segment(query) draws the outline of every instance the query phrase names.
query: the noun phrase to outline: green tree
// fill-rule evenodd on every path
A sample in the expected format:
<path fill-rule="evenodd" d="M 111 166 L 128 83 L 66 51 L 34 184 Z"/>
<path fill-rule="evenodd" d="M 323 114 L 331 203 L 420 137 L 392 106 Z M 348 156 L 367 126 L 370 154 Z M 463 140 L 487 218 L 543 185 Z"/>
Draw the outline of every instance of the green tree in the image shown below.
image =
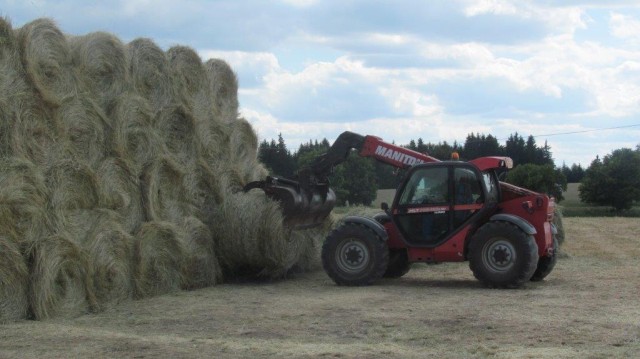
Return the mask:
<path fill-rule="evenodd" d="M 285 141 L 281 134 L 279 134 L 277 143 L 273 138 L 269 143 L 265 139 L 259 146 L 258 158 L 267 168 L 271 174 L 286 177 L 292 177 L 296 169 L 294 157 L 287 148 Z"/>
<path fill-rule="evenodd" d="M 555 169 L 553 165 L 539 165 L 528 163 L 529 164 L 520 165 L 516 167 L 508 173 L 505 181 L 512 184 L 538 192 L 547 194 L 554 197 L 557 203 L 564 199 L 562 192 L 567 189 L 567 182 L 565 177 L 559 169 Z"/>
<path fill-rule="evenodd" d="M 640 201 L 640 150 L 634 150 L 627 148 L 618 149 L 607 155 L 601 160 L 597 157 L 586 171 L 585 175 L 579 187 L 580 197 L 583 202 L 599 205 L 612 206 L 616 211 L 621 211 L 630 209 L 635 201 Z"/>
<path fill-rule="evenodd" d="M 344 205 L 347 201 L 352 205 L 370 205 L 376 197 L 377 188 L 374 165 L 372 159 L 364 158 L 359 156 L 355 153 L 351 153 L 346 160 L 346 161 L 336 167 L 334 173 L 330 176 L 331 186 L 336 193 L 338 203 Z"/>

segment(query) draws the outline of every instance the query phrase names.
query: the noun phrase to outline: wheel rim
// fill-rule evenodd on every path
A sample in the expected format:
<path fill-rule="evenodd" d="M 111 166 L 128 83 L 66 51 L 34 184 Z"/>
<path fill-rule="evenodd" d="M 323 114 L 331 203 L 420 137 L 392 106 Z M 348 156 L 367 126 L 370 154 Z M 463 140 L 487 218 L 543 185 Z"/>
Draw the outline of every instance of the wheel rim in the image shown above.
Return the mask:
<path fill-rule="evenodd" d="M 482 258 L 485 267 L 495 272 L 505 272 L 510 270 L 515 265 L 517 258 L 515 247 L 508 241 L 504 239 L 497 239 L 490 242 L 485 245 Z"/>
<path fill-rule="evenodd" d="M 342 242 L 336 252 L 336 262 L 339 268 L 344 272 L 352 274 L 358 273 L 364 269 L 369 262 L 370 255 L 367 246 L 359 240 L 349 239 Z"/>

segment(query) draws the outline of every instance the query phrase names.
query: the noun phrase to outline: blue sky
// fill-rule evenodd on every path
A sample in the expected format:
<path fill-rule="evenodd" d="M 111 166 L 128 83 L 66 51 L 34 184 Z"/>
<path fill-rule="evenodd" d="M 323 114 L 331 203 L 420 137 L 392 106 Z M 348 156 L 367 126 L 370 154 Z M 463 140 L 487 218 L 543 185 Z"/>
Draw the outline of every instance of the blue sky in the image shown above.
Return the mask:
<path fill-rule="evenodd" d="M 66 34 L 78 35 L 105 30 L 128 42 L 140 37 L 151 38 L 165 50 L 176 44 L 193 47 L 204 60 L 214 57 L 228 61 L 239 77 L 240 114 L 252 123 L 260 138 L 269 140 L 281 133 L 291 150 L 311 139 L 334 139 L 344 130 L 375 135 L 402 145 L 420 137 L 426 142 L 463 142 L 468 133 L 485 133 L 505 140 L 510 134 L 535 135 L 538 145 L 548 141 L 557 165 L 579 163 L 587 167 L 597 154 L 601 157 L 618 148 L 640 145 L 640 2 L 627 0 L 547 0 L 539 1 L 457 0 L 447 1 L 395 0 L 280 0 L 160 1 L 141 0 L 85 1 L 0 0 L 0 14 L 10 19 L 15 29 L 39 17 L 51 17 Z"/>

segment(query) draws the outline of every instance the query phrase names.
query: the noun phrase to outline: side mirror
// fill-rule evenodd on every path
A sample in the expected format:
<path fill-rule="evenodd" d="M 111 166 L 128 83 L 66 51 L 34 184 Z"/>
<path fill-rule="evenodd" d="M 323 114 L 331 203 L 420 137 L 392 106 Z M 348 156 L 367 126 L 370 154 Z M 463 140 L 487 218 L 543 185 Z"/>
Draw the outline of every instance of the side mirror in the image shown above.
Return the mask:
<path fill-rule="evenodd" d="M 384 202 L 382 202 L 381 205 L 381 209 L 386 212 L 389 210 L 389 206 L 388 203 Z"/>

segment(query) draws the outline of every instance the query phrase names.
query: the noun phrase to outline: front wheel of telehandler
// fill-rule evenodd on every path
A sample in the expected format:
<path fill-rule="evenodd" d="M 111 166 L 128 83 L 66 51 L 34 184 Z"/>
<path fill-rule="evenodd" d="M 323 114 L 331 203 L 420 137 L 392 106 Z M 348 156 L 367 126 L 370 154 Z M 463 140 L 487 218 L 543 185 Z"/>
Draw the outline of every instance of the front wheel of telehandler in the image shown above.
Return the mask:
<path fill-rule="evenodd" d="M 531 281 L 541 281 L 551 273 L 556 264 L 557 260 L 557 255 L 559 248 L 559 244 L 557 239 L 554 234 L 553 241 L 553 245 L 554 247 L 552 256 L 546 256 L 539 259 L 536 270 L 532 277 L 531 276 Z"/>
<path fill-rule="evenodd" d="M 470 259 L 469 265 L 476 278 L 489 287 L 504 288 L 518 288 L 531 279 L 536 269 L 538 262 L 538 248 L 533 236 L 529 235 L 513 224 L 505 222 L 489 222 L 481 227 L 474 235 L 469 246 Z"/>
<path fill-rule="evenodd" d="M 353 223 L 344 223 L 330 233 L 323 244 L 322 251 L 322 263 L 325 271 L 338 285 L 357 286 L 371 284 L 382 277 L 387 268 L 388 260 L 388 248 L 386 242 L 371 229 L 361 224 Z"/>

